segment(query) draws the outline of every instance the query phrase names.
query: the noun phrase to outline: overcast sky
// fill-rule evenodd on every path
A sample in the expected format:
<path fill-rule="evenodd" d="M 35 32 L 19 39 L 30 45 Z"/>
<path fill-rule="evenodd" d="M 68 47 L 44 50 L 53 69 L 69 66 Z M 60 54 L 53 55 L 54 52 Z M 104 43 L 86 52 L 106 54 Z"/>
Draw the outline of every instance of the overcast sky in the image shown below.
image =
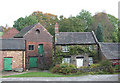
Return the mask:
<path fill-rule="evenodd" d="M 0 25 L 5 26 L 7 23 L 11 28 L 13 24 L 15 20 L 16 20 L 21 17 L 24 17 L 29 15 L 34 11 L 42 11 L 44 13 L 50 13 L 54 14 L 58 16 L 62 15 L 66 17 L 69 17 L 70 15 L 74 16 L 78 14 L 79 14 L 79 12 L 83 9 L 84 9 L 92 13 L 93 16 L 96 12 L 101 12 L 103 11 L 107 13 L 116 16 L 114 17 L 118 17 L 118 1 L 120 0 L 1 0 L 0 3 Z"/>

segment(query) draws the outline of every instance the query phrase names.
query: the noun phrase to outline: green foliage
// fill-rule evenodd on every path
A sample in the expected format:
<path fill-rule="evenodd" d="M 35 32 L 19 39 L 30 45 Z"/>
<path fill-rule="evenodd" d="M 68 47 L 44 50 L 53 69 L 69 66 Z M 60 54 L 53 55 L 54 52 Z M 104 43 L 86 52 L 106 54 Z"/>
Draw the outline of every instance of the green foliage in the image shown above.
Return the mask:
<path fill-rule="evenodd" d="M 14 22 L 13 28 L 14 27 L 20 31 L 22 29 L 27 26 L 38 23 L 39 22 L 47 29 L 50 34 L 54 36 L 55 33 L 54 32 L 55 23 L 58 22 L 59 26 L 59 31 L 62 32 L 85 32 L 92 31 L 96 32 L 98 23 L 101 23 L 102 28 L 103 26 L 104 37 L 104 41 L 107 42 L 118 42 L 120 38 L 120 34 L 119 31 L 120 31 L 118 26 L 119 22 L 118 24 L 118 19 L 115 17 L 109 14 L 103 13 L 104 12 L 100 13 L 96 14 L 97 15 L 92 16 L 90 12 L 85 10 L 81 10 L 79 14 L 75 16 L 71 16 L 67 18 L 62 15 L 58 18 L 57 15 L 52 14 L 48 13 L 44 13 L 39 11 L 36 11 L 29 15 L 24 18 L 23 17 L 19 18 L 15 21 Z"/>
<path fill-rule="evenodd" d="M 93 21 L 93 18 L 90 12 L 85 10 L 80 10 L 82 11 L 78 14 L 80 15 L 75 16 L 78 18 L 82 20 L 83 20 L 85 29 L 83 30 L 86 31 L 90 31 L 91 29 L 90 28 Z"/>
<path fill-rule="evenodd" d="M 112 62 L 109 61 L 109 60 L 105 60 L 100 62 L 100 66 L 112 66 Z"/>
<path fill-rule="evenodd" d="M 89 68 L 95 68 L 100 67 L 100 64 L 93 64 L 89 66 L 91 67 Z"/>
<path fill-rule="evenodd" d="M 118 22 L 118 42 L 120 42 L 120 19 Z"/>
<path fill-rule="evenodd" d="M 74 69 L 76 69 L 76 66 L 72 64 L 71 64 L 66 63 L 57 65 L 54 67 L 53 68 L 51 71 L 53 73 L 66 74 L 72 74 L 78 72 Z"/>
<path fill-rule="evenodd" d="M 104 34 L 103 33 L 101 24 L 98 24 L 98 27 L 96 32 L 96 36 L 99 42 L 104 42 Z"/>
<path fill-rule="evenodd" d="M 32 25 L 38 23 L 38 19 L 37 21 L 36 17 L 32 16 L 26 16 L 25 18 L 21 17 L 15 21 L 14 22 L 13 28 L 14 26 L 17 30 L 21 31 L 20 30 L 27 26 Z"/>
<path fill-rule="evenodd" d="M 107 14 L 108 18 L 112 24 L 114 28 L 114 30 L 112 34 L 112 38 L 113 42 L 118 42 L 118 19 L 115 17 L 109 14 L 108 15 Z"/>
<path fill-rule="evenodd" d="M 39 22 L 46 28 L 51 35 L 54 35 L 54 30 L 55 24 L 58 20 L 57 16 L 53 14 L 48 13 L 44 13 L 40 11 L 36 11 L 31 14 L 31 15 L 36 17 L 36 18 L 38 21 Z"/>

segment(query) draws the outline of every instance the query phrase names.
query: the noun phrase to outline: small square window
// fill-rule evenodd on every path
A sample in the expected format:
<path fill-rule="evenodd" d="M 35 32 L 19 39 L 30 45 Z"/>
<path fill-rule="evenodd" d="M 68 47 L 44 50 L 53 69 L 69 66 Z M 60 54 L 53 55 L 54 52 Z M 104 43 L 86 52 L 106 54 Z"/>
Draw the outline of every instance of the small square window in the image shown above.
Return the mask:
<path fill-rule="evenodd" d="M 30 50 L 34 50 L 34 45 L 29 45 L 28 48 Z"/>
<path fill-rule="evenodd" d="M 69 52 L 69 50 L 68 46 L 62 46 L 62 52 Z"/>
<path fill-rule="evenodd" d="M 70 58 L 63 58 L 62 61 L 62 63 L 70 63 Z"/>

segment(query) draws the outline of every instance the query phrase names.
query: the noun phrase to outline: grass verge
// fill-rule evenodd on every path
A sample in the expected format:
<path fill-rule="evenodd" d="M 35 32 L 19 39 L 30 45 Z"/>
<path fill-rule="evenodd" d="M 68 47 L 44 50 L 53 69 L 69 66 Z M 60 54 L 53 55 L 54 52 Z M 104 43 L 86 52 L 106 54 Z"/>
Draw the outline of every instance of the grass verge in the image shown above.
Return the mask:
<path fill-rule="evenodd" d="M 17 75 L 3 76 L 2 75 L 3 78 L 12 77 L 72 77 L 79 76 L 88 75 L 86 74 L 81 74 L 79 75 L 75 74 L 69 75 L 55 74 L 47 72 L 30 72 L 26 73 Z"/>

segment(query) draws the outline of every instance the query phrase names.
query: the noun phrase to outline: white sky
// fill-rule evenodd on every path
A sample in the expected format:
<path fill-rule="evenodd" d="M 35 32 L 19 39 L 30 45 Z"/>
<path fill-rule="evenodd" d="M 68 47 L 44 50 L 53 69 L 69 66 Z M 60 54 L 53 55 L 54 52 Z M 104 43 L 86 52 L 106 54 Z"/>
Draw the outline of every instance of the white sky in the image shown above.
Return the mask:
<path fill-rule="evenodd" d="M 79 14 L 79 12 L 83 9 L 84 9 L 92 13 L 93 16 L 96 12 L 100 12 L 104 11 L 109 14 L 114 15 L 116 17 L 118 17 L 118 1 L 120 0 L 1 0 L 0 3 L 0 25 L 5 26 L 7 23 L 11 28 L 13 24 L 15 20 L 16 20 L 21 17 L 24 17 L 29 15 L 34 11 L 42 11 L 44 13 L 51 13 L 59 16 L 62 15 L 66 17 L 69 17 L 70 15 L 74 16 L 78 14 Z"/>

